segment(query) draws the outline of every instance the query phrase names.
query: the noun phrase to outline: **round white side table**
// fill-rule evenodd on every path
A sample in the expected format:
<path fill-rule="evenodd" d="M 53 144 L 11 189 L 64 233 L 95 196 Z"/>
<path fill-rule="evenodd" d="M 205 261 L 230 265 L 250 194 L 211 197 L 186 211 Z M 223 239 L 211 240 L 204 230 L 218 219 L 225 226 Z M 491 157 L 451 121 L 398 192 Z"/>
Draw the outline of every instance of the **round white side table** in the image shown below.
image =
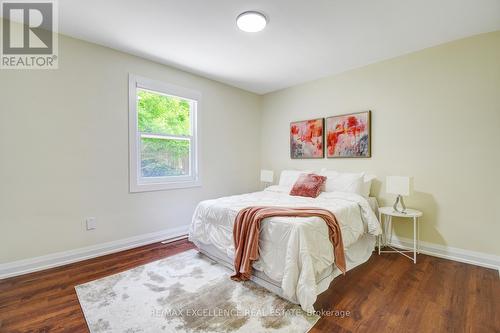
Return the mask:
<path fill-rule="evenodd" d="M 378 238 L 378 251 L 379 255 L 382 253 L 399 253 L 416 263 L 416 256 L 419 251 L 419 222 L 418 218 L 424 214 L 422 212 L 414 209 L 408 209 L 403 213 L 398 212 L 394 211 L 393 207 L 380 207 L 379 210 L 379 219 L 382 225 L 383 232 Z M 399 250 L 391 246 L 387 240 L 387 234 L 389 231 L 392 238 L 392 217 L 408 218 L 413 220 L 413 250 Z M 381 250 L 381 246 L 387 246 L 393 250 Z M 413 253 L 413 258 L 407 254 L 408 253 Z"/>

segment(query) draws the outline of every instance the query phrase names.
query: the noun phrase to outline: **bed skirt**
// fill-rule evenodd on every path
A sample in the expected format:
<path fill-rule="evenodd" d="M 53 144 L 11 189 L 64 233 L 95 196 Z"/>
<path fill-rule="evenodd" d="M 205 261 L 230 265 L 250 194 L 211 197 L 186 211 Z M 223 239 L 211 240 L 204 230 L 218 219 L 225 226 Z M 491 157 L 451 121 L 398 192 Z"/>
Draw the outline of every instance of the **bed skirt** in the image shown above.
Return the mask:
<path fill-rule="evenodd" d="M 357 241 L 347 248 L 345 248 L 345 253 L 347 268 L 348 271 L 368 261 L 374 250 L 376 241 L 376 237 L 369 234 L 365 234 Z M 254 269 L 252 275 L 251 280 L 270 291 L 294 303 L 298 303 L 296 299 L 290 299 L 284 296 L 281 287 L 281 281 L 274 280 L 267 276 L 264 272 Z M 197 242 L 197 246 L 200 252 L 215 261 L 225 266 L 232 271 L 234 271 L 233 260 L 224 253 L 211 244 L 205 244 Z M 316 283 L 317 295 L 327 290 L 334 278 L 342 274 L 340 270 L 333 265 L 331 265 L 318 276 Z"/>

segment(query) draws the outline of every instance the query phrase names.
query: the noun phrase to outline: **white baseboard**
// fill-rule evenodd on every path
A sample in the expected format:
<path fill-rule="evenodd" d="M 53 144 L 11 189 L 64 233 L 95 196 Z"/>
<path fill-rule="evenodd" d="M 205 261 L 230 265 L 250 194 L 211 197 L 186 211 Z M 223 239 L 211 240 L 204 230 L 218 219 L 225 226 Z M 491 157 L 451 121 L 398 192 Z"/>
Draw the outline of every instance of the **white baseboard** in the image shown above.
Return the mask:
<path fill-rule="evenodd" d="M 165 240 L 173 240 L 187 235 L 189 226 L 183 226 L 181 227 L 173 228 L 123 239 L 90 246 L 67 251 L 59 252 L 42 256 L 0 264 L 0 279 L 11 277 L 33 272 L 64 265 L 113 253 Z"/>
<path fill-rule="evenodd" d="M 420 253 L 451 260 L 471 264 L 493 269 L 498 270 L 500 275 L 500 256 L 473 251 L 436 244 L 423 241 L 420 241 Z M 392 240 L 390 241 L 390 245 L 400 248 L 409 249 L 413 249 L 413 240 L 411 239 L 399 237 L 392 235 Z"/>
<path fill-rule="evenodd" d="M 16 276 L 72 263 L 105 255 L 165 240 L 173 240 L 187 235 L 188 231 L 188 226 L 183 226 L 160 231 L 95 245 L 47 255 L 0 264 L 0 279 Z M 423 241 L 420 241 L 420 253 L 456 261 L 494 269 L 498 270 L 500 275 L 500 256 L 440 245 Z M 408 249 L 412 249 L 413 245 L 413 240 L 393 235 L 390 244 L 395 247 Z"/>

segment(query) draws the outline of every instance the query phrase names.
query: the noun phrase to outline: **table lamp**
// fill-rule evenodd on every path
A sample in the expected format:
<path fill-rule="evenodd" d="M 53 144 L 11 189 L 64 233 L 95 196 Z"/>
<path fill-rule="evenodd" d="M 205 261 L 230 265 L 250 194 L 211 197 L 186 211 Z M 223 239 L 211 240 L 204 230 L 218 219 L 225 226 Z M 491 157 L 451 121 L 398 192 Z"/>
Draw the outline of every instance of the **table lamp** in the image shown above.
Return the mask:
<path fill-rule="evenodd" d="M 406 207 L 403 200 L 403 196 L 408 196 L 412 193 L 413 182 L 412 177 L 406 176 L 388 176 L 386 179 L 386 193 L 396 194 L 397 196 L 396 200 L 393 206 L 394 211 L 405 214 L 406 212 Z"/>
<path fill-rule="evenodd" d="M 264 183 L 266 187 L 272 184 L 273 183 L 274 173 L 272 170 L 261 170 L 260 177 L 261 182 L 263 182 Z"/>

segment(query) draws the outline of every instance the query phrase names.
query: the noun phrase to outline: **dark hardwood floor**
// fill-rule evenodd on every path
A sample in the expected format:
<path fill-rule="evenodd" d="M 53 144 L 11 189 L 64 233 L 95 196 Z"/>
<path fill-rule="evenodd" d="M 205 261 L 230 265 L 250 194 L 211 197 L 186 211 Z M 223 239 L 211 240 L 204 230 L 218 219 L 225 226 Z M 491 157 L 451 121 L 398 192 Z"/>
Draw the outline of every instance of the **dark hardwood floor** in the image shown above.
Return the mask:
<path fill-rule="evenodd" d="M 334 280 L 328 290 L 319 296 L 315 308 L 329 314 L 321 319 L 310 332 L 500 332 L 500 281 L 498 271 L 422 255 L 418 257 L 416 265 L 398 254 L 384 254 L 383 256 L 373 255 L 367 263 Z M 185 239 L 166 245 L 158 243 L 61 267 L 7 279 L 0 281 L 0 332 L 88 332 L 86 324 L 73 286 L 182 252 L 194 246 Z"/>

